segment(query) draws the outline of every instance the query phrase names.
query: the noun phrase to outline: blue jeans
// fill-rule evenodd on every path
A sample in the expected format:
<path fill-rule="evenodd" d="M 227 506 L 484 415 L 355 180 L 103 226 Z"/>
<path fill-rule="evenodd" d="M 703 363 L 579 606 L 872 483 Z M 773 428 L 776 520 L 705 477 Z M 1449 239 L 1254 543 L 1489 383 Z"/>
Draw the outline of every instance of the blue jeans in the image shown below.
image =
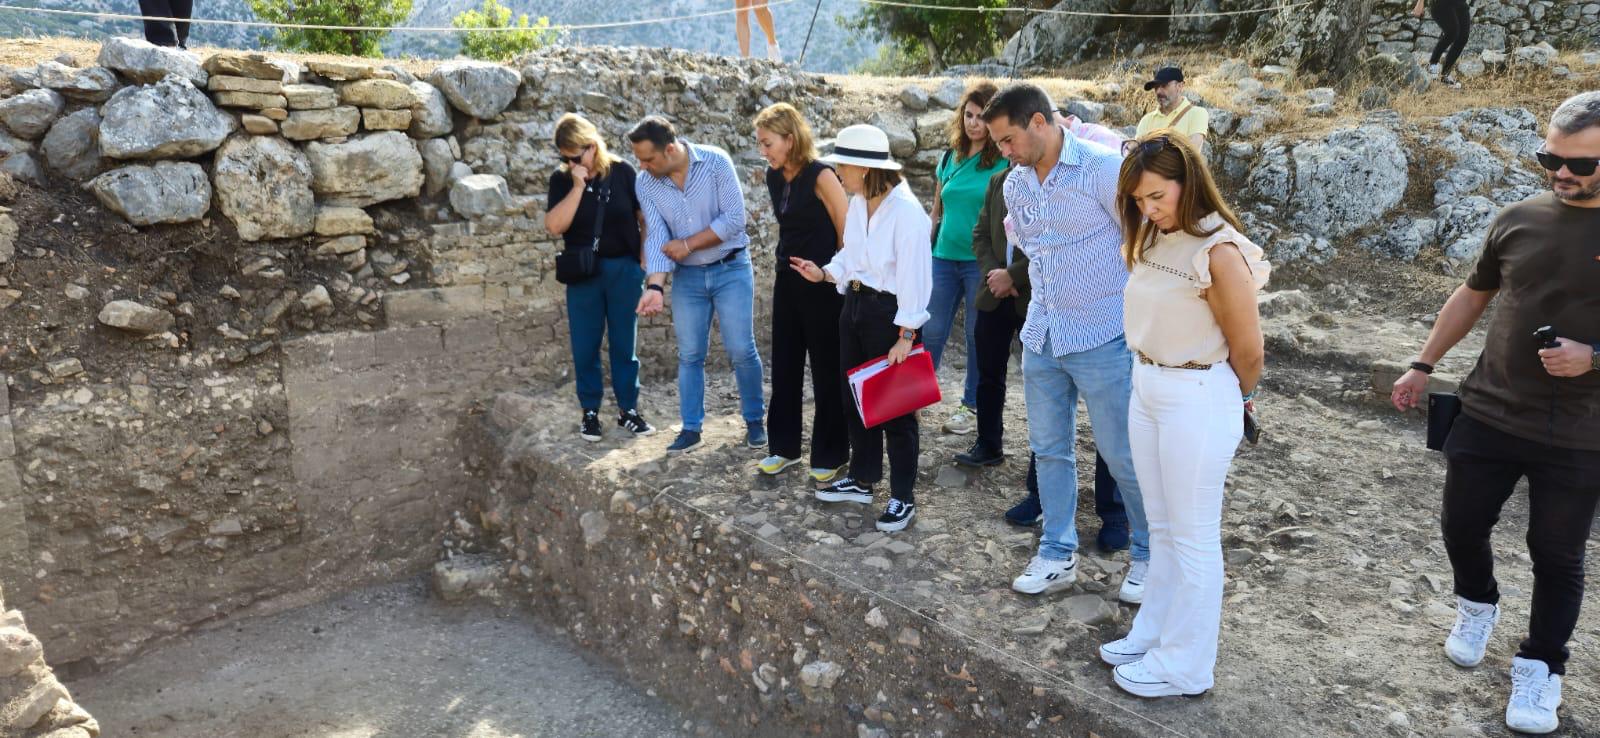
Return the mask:
<path fill-rule="evenodd" d="M 638 406 L 640 363 L 636 354 L 637 319 L 636 308 L 643 290 L 644 271 L 633 257 L 600 258 L 600 270 L 596 277 L 566 287 L 566 301 L 578 399 L 583 410 L 599 410 L 603 399 L 604 377 L 601 359 L 601 341 L 609 334 L 609 352 L 613 392 L 620 410 L 636 410 Z"/>
<path fill-rule="evenodd" d="M 1039 554 L 1047 560 L 1066 560 L 1079 548 L 1075 519 L 1077 503 L 1076 444 L 1076 408 L 1080 391 L 1087 406 L 1098 452 L 1103 457 L 1123 499 L 1131 533 L 1130 556 L 1135 561 L 1149 560 L 1149 531 L 1129 443 L 1129 408 L 1132 388 L 1131 381 L 1132 357 L 1122 336 L 1099 347 L 1058 357 L 1053 356 L 1047 336 L 1044 354 L 1025 350 L 1023 361 L 1030 443 L 1037 460 L 1041 501 L 1045 519 Z"/>
<path fill-rule="evenodd" d="M 976 333 L 977 314 L 976 299 L 982 283 L 982 276 L 976 261 L 956 261 L 935 257 L 932 261 L 932 290 L 928 306 L 931 317 L 923 327 L 923 342 L 936 368 L 941 366 L 942 355 L 950 336 L 958 309 L 965 302 L 965 337 L 967 358 L 962 404 L 970 408 L 976 408 L 978 383 Z"/>
<path fill-rule="evenodd" d="M 753 322 L 753 269 L 747 252 L 742 252 L 731 261 L 700 266 L 678 265 L 673 276 L 672 297 L 672 316 L 679 356 L 678 388 L 683 431 L 701 432 L 704 419 L 705 372 L 704 365 L 709 345 L 712 317 L 716 317 L 720 326 L 723 344 L 733 366 L 741 401 L 741 414 L 746 423 L 761 423 L 765 417 L 763 371 L 755 340 Z"/>
<path fill-rule="evenodd" d="M 1128 522 L 1125 506 L 1114 477 L 1112 476 L 1103 456 L 1097 452 L 1094 483 L 1095 512 L 1100 518 L 1103 526 L 1127 526 Z M 1037 471 L 1037 457 L 1031 453 L 1026 479 L 1026 486 L 1030 495 L 1034 498 L 1039 498 L 1039 489 Z"/>

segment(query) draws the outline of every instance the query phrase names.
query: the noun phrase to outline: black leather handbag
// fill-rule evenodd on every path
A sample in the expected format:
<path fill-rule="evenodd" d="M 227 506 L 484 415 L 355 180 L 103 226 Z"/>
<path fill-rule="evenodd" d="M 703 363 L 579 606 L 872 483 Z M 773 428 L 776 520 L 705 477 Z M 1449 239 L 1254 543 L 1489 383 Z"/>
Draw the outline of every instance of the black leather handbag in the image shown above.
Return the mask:
<path fill-rule="evenodd" d="M 588 245 L 565 249 L 555 257 L 557 282 L 567 285 L 577 284 L 592 278 L 600 272 L 598 245 L 610 196 L 609 178 L 601 183 L 597 192 L 596 217 L 591 241 Z"/>

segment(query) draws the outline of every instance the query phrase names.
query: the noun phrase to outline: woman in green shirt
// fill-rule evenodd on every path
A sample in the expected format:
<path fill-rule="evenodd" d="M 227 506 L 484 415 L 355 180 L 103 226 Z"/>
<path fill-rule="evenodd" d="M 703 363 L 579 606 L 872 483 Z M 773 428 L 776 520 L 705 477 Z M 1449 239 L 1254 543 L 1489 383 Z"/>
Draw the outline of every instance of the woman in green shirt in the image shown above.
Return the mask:
<path fill-rule="evenodd" d="M 1008 163 L 990 138 L 981 113 L 998 89 L 993 83 L 985 81 L 972 84 L 957 107 L 950 128 L 950 149 L 942 156 L 936 171 L 937 182 L 933 212 L 933 287 L 928 309 L 932 316 L 924 327 L 923 341 L 935 365 L 939 366 L 958 311 L 965 302 L 965 334 L 967 360 L 961 405 L 942 426 L 945 432 L 965 435 L 975 428 L 977 382 L 975 327 L 977 320 L 976 301 L 982 278 L 972 247 L 973 235 L 990 176 L 1004 169 Z"/>

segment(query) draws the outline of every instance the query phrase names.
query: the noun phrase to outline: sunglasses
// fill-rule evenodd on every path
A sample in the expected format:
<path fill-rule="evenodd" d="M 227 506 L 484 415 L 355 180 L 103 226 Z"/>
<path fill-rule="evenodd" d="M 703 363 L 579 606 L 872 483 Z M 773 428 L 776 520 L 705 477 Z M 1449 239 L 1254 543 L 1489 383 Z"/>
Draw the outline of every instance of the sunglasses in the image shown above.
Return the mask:
<path fill-rule="evenodd" d="M 1594 158 L 1567 158 L 1556 156 L 1540 149 L 1535 155 L 1540 165 L 1549 172 L 1558 172 L 1564 167 L 1574 175 L 1580 177 L 1592 176 L 1600 165 L 1600 159 Z"/>
<path fill-rule="evenodd" d="M 1157 154 L 1171 143 L 1166 135 L 1161 135 L 1142 142 L 1135 139 L 1125 140 L 1122 145 L 1122 153 L 1124 157 L 1137 154 L 1142 157 Z"/>
<path fill-rule="evenodd" d="M 580 154 L 571 157 L 563 155 L 558 152 L 558 156 L 562 161 L 572 165 L 580 165 L 583 157 L 593 145 L 586 145 L 580 152 Z"/>

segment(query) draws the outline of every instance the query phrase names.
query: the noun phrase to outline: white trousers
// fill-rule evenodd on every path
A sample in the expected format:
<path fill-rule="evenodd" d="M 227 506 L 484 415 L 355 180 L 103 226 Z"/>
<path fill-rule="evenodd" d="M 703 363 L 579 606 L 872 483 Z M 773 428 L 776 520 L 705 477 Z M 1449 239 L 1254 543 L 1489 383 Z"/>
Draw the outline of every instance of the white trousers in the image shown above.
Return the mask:
<path fill-rule="evenodd" d="M 1152 674 L 1185 691 L 1198 692 L 1213 687 L 1224 580 L 1220 527 L 1224 483 L 1243 430 L 1241 387 L 1232 367 L 1224 361 L 1207 370 L 1172 369 L 1136 363 L 1129 414 L 1130 444 L 1151 535 L 1151 562 L 1143 602 L 1128 637 L 1134 646 L 1147 651 L 1144 661 Z"/>

